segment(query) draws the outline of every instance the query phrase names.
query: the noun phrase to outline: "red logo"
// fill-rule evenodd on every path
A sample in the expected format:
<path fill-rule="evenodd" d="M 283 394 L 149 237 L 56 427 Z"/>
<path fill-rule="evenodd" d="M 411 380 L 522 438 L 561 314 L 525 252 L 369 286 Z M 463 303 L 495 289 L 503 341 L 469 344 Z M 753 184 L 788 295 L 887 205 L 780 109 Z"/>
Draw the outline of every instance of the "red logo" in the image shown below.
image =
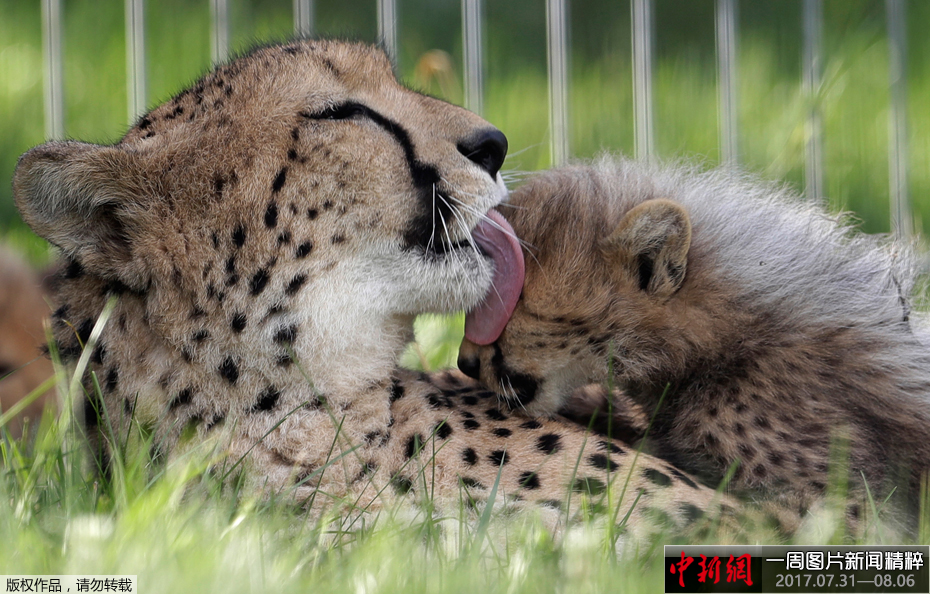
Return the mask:
<path fill-rule="evenodd" d="M 725 582 L 732 583 L 742 581 L 748 586 L 753 586 L 751 575 L 751 555 L 745 554 L 737 557 L 731 555 L 726 563 Z M 697 566 L 697 582 L 719 584 L 721 575 L 721 560 L 719 556 L 708 557 L 701 554 Z M 679 586 L 685 589 L 685 571 L 694 563 L 694 558 L 685 556 L 685 551 L 681 551 L 681 561 L 671 563 L 669 570 L 672 575 L 677 574 Z"/>
<path fill-rule="evenodd" d="M 718 556 L 715 556 L 708 561 L 708 559 L 705 555 L 701 554 L 699 564 L 701 570 L 698 575 L 698 582 L 705 583 L 708 577 L 713 577 L 713 583 L 719 583 L 720 575 L 720 560 Z"/>
<path fill-rule="evenodd" d="M 726 568 L 727 578 L 727 583 L 734 582 L 740 580 L 744 581 L 748 586 L 752 586 L 751 573 L 751 557 L 748 553 L 737 557 L 730 555 Z"/>
<path fill-rule="evenodd" d="M 684 579 L 684 571 L 693 563 L 693 558 L 689 557 L 685 557 L 683 550 L 681 556 L 681 561 L 677 563 L 673 563 L 670 568 L 670 572 L 675 575 L 676 569 L 679 576 L 679 583 L 682 588 L 685 588 Z"/>

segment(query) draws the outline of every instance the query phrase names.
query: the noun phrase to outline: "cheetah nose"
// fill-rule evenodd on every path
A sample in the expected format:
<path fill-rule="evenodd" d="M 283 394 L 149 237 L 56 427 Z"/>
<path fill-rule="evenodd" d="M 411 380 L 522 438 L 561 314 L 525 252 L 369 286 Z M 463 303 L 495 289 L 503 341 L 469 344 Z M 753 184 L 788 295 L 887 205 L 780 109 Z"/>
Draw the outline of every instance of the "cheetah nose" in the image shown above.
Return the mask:
<path fill-rule="evenodd" d="M 460 153 L 489 173 L 491 177 L 495 178 L 503 163 L 508 149 L 508 142 L 506 136 L 494 127 L 476 132 L 469 138 L 456 145 Z"/>
<path fill-rule="evenodd" d="M 478 380 L 480 379 L 480 363 L 478 358 L 473 356 L 472 357 L 460 355 L 457 360 L 457 365 L 460 371 L 470 378 Z"/>

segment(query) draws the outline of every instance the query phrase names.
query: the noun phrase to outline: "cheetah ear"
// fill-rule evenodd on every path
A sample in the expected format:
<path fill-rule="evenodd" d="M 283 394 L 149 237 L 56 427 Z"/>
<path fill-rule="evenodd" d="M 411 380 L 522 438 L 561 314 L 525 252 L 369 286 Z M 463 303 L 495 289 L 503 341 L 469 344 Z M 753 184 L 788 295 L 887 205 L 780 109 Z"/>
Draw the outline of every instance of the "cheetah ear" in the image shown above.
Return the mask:
<path fill-rule="evenodd" d="M 638 279 L 640 289 L 661 299 L 668 298 L 678 290 L 684 281 L 691 236 L 691 227 L 689 215 L 680 204 L 666 199 L 653 199 L 638 205 L 627 213 L 606 242 L 605 251 L 610 258 L 628 269 L 634 278 Z"/>
<path fill-rule="evenodd" d="M 85 270 L 111 280 L 118 280 L 134 290 L 145 290 L 150 279 L 142 259 L 133 257 L 132 247 L 140 221 L 147 211 L 143 183 L 137 156 L 119 148 L 68 141 L 48 143 L 34 148 L 20 157 L 14 174 L 13 187 L 15 202 L 24 220 L 36 233 L 61 249 L 64 255 L 77 260 Z"/>

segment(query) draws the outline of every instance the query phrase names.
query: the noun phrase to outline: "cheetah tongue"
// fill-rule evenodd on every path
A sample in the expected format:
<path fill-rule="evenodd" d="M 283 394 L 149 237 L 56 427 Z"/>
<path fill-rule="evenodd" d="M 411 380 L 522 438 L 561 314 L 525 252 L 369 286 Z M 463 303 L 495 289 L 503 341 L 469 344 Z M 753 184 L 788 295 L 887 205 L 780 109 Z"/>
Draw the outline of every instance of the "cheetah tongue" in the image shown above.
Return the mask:
<path fill-rule="evenodd" d="M 494 264 L 494 272 L 492 286 L 488 294 L 480 304 L 466 315 L 465 326 L 465 335 L 468 340 L 479 345 L 491 344 L 499 337 L 511 316 L 522 291 L 524 276 L 524 258 L 513 228 L 499 212 L 492 210 L 487 213 L 487 219 L 481 221 L 473 232 L 473 237 L 485 254 L 491 258 Z"/>

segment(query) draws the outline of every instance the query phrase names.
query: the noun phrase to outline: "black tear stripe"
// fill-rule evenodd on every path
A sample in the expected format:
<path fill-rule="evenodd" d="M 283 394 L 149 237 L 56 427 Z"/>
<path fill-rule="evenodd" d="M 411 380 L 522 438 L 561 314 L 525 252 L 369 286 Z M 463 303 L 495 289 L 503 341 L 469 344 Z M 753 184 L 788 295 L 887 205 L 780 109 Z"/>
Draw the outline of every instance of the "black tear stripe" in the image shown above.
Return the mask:
<path fill-rule="evenodd" d="M 311 119 L 330 119 L 334 120 L 351 119 L 355 117 L 366 117 L 393 136 L 403 152 L 420 204 L 420 213 L 410 223 L 404 235 L 405 248 L 410 249 L 415 247 L 426 248 L 431 242 L 435 228 L 434 221 L 443 218 L 448 221 L 453 219 L 452 205 L 449 200 L 434 199 L 434 188 L 440 181 L 439 172 L 433 165 L 420 161 L 417 157 L 409 134 L 401 125 L 364 105 L 352 102 L 348 102 L 330 108 L 317 114 L 307 115 Z"/>

